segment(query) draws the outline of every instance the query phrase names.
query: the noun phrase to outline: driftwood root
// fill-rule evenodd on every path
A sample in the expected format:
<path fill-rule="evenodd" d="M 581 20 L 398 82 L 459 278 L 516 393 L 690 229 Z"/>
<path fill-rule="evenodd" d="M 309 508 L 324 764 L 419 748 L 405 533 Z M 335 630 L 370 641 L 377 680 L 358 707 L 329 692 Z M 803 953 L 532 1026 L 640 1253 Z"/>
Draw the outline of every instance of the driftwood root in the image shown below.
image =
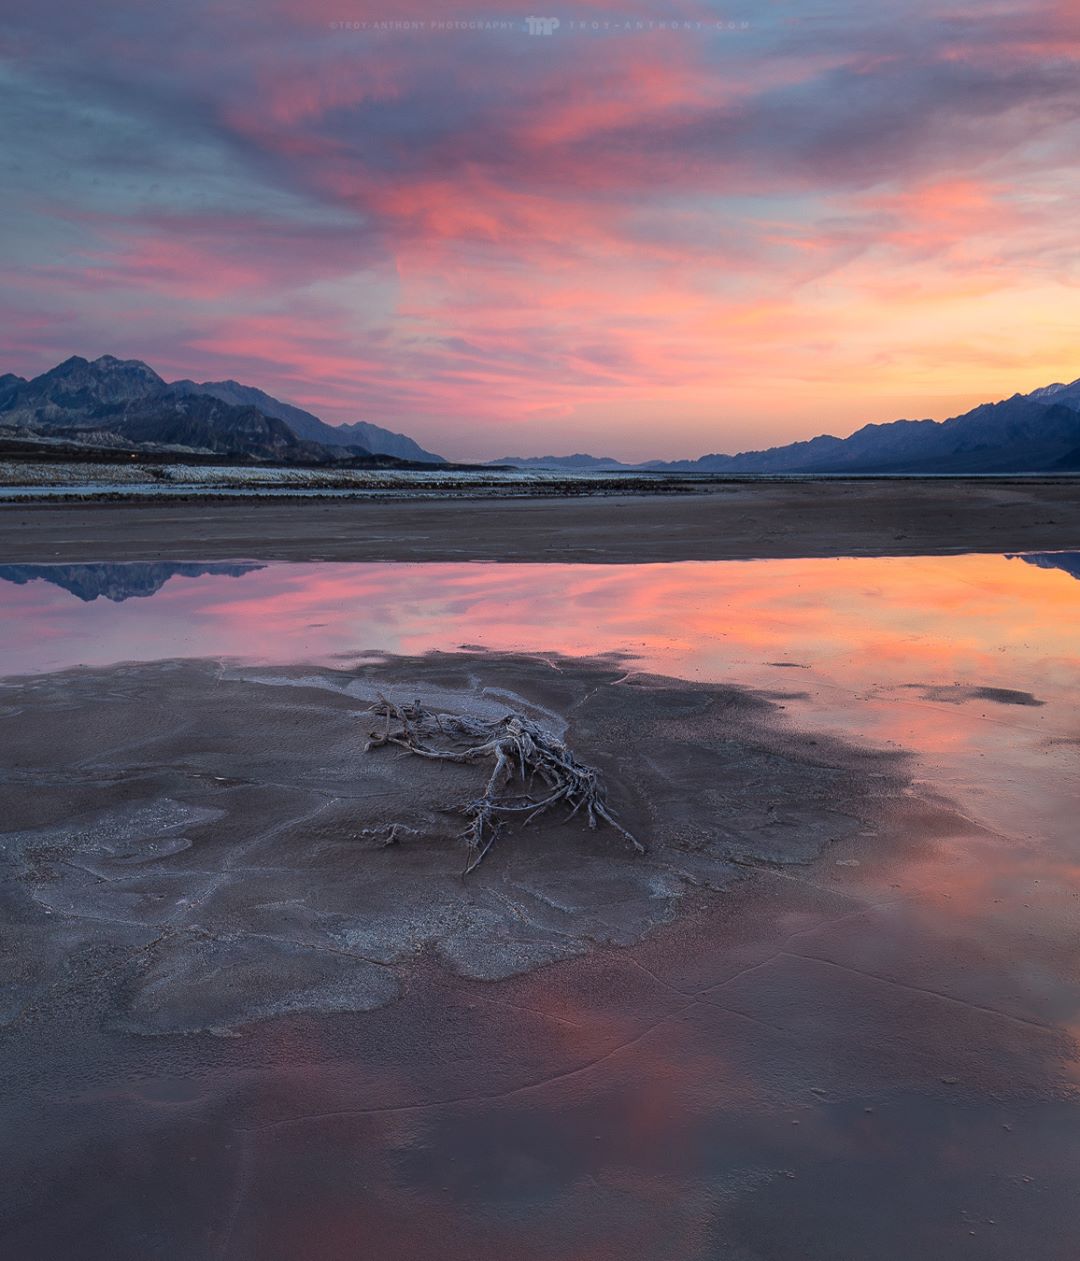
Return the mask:
<path fill-rule="evenodd" d="M 565 805 L 569 817 L 581 816 L 593 830 L 602 822 L 618 831 L 637 853 L 646 852 L 643 844 L 618 822 L 606 803 L 606 792 L 597 771 L 580 763 L 564 743 L 523 715 L 509 714 L 499 720 L 481 720 L 465 715 L 442 714 L 426 711 L 419 701 L 400 706 L 381 695 L 371 712 L 384 720 L 381 730 L 370 731 L 367 751 L 391 745 L 427 759 L 470 765 L 491 761 L 493 766 L 483 794 L 462 807 L 469 822 L 460 836 L 468 848 L 464 874 L 474 870 L 490 851 L 505 823 L 518 816 L 525 825 L 558 806 Z M 385 843 L 398 840 L 397 824 Z"/>

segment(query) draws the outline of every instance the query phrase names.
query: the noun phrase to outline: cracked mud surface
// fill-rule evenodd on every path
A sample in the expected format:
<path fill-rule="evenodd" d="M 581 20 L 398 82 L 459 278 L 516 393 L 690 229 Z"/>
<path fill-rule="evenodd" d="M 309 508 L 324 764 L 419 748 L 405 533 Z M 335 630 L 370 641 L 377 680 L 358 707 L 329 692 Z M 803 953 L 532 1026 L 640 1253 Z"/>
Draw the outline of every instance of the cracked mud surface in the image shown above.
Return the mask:
<path fill-rule="evenodd" d="M 73 671 L 7 682 L 1 694 L 4 725 L 19 727 L 18 753 L 2 783 L 5 914 L 3 1020 L 19 1021 L 96 977 L 105 996 L 100 1018 L 111 1028 L 142 1034 L 229 1030 L 284 1013 L 366 1012 L 397 999 L 408 967 L 428 955 L 460 976 L 490 981 L 641 938 L 673 918 L 689 893 L 732 888 L 750 869 L 811 864 L 828 846 L 866 834 L 898 798 L 906 782 L 904 758 L 795 732 L 781 723 L 784 694 L 702 685 L 629 672 L 622 661 L 459 654 L 273 670 L 186 660 Z M 636 856 L 615 831 L 547 816 L 529 828 L 508 828 L 481 867 L 463 879 L 462 816 L 448 809 L 476 795 L 486 770 L 426 762 L 394 748 L 364 752 L 371 702 L 380 693 L 445 711 L 495 717 L 516 709 L 564 737 L 580 758 L 602 771 L 617 815 L 650 849 Z M 377 838 L 395 823 L 405 824 L 400 842 L 386 847 Z"/>

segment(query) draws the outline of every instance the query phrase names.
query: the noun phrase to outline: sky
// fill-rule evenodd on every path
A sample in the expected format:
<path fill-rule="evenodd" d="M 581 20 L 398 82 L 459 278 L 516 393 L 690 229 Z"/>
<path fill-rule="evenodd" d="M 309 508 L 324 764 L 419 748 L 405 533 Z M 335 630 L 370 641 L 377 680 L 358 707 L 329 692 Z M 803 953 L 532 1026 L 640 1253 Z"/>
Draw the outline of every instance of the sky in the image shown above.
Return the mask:
<path fill-rule="evenodd" d="M 901 417 L 947 417 L 981 402 L 1079 376 L 1080 4 L 1073 0 L 972 3 L 763 0 L 725 4 L 602 0 L 536 9 L 530 0 L 246 0 L 152 3 L 147 0 L 7 0 L 0 37 L 0 370 L 32 376 L 72 354 L 142 358 L 167 378 L 236 379 L 308 408 L 332 423 L 364 419 L 405 433 L 451 459 L 587 452 L 635 461 L 752 449 Z"/>

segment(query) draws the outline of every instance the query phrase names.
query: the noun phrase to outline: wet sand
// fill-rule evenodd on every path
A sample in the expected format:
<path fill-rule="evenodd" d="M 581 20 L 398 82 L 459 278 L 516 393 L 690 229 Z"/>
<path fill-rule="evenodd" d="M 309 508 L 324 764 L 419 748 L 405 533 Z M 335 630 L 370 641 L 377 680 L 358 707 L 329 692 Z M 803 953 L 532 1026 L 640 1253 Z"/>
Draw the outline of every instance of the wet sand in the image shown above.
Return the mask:
<path fill-rule="evenodd" d="M 1080 990 L 1076 968 L 1080 867 L 1074 818 L 1078 767 L 1075 556 L 1004 557 L 632 567 L 117 565 L 7 568 L 0 715 L 0 908 L 5 922 L 0 1019 L 0 1236 L 6 1253 L 39 1261 L 348 1260 L 367 1255 L 394 1261 L 848 1261 L 853 1258 L 1072 1261 L 1080 1231 Z M 451 710 L 519 708 L 558 732 L 605 777 L 617 815 L 651 846 L 642 858 L 611 829 L 544 824 L 508 834 L 465 882 L 455 806 L 475 795 L 483 769 L 428 766 L 402 750 L 363 750 L 377 690 Z M 385 826 L 400 819 L 414 830 L 384 849 Z"/>
<path fill-rule="evenodd" d="M 163 662 L 8 682 L 3 721 L 22 728 L 19 760 L 6 776 L 5 974 L 10 988 L 0 1044 L 5 1077 L 0 1216 L 8 1252 L 42 1261 L 225 1258 L 427 1261 L 609 1261 L 832 1261 L 842 1258 L 1071 1261 L 1080 1224 L 1080 1125 L 1074 1040 L 1063 1024 L 1080 999 L 1072 967 L 1076 893 L 1052 866 L 1032 882 L 1032 849 L 965 817 L 927 786 L 911 791 L 904 757 L 800 734 L 778 722 L 780 697 L 644 677 L 633 695 L 619 663 L 448 656 L 301 672 Z M 407 684 L 436 704 L 519 704 L 565 728 L 581 754 L 605 767 L 618 809 L 654 846 L 644 861 L 610 835 L 569 826 L 508 835 L 465 883 L 434 806 L 463 788 L 457 774 L 424 776 L 404 751 L 360 752 L 370 690 Z M 386 850 L 366 844 L 357 827 L 408 810 L 424 835 Z M 1061 816 L 1049 781 L 1034 785 L 1042 809 Z"/>
<path fill-rule="evenodd" d="M 541 560 L 603 563 L 756 557 L 815 557 L 835 555 L 914 555 L 1080 548 L 1080 478 L 877 480 L 798 482 L 718 482 L 695 494 L 476 500 L 463 499 L 378 501 L 194 500 L 183 503 L 20 504 L 0 506 L 0 556 L 7 562 L 248 558 L 307 560 Z"/>

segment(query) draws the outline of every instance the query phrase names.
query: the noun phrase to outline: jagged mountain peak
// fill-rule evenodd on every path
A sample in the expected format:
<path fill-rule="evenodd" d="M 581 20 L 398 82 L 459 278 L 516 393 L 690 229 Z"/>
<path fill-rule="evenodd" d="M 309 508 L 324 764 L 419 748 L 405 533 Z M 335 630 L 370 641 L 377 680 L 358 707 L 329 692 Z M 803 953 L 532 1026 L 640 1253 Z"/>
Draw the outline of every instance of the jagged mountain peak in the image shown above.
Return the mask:
<path fill-rule="evenodd" d="M 77 355 L 70 356 L 59 364 L 32 379 L 55 378 L 88 373 L 100 375 L 121 373 L 155 382 L 159 387 L 164 385 L 164 380 L 142 360 L 134 359 L 122 359 L 105 353 L 92 361 Z"/>
<path fill-rule="evenodd" d="M 113 356 L 103 356 L 91 362 L 77 354 L 27 381 L 7 376 L 0 385 L 0 406 L 6 424 L 30 427 L 42 425 L 82 424 L 100 409 L 126 405 L 151 399 L 161 393 L 166 383 L 148 365 L 138 360 L 121 360 Z"/>
<path fill-rule="evenodd" d="M 70 406 L 74 394 L 82 395 L 85 402 L 109 403 L 147 397 L 164 389 L 165 381 L 145 363 L 135 359 L 123 360 L 111 355 L 103 355 L 91 362 L 80 356 L 71 356 L 55 367 L 31 379 L 20 392 L 28 398 Z"/>
<path fill-rule="evenodd" d="M 93 602 L 100 597 L 116 604 L 135 597 L 149 597 L 155 594 L 171 579 L 178 576 L 193 578 L 209 575 L 239 577 L 263 568 L 262 564 L 220 562 L 203 564 L 164 562 L 124 562 L 60 565 L 54 564 L 44 565 L 22 564 L 0 566 L 0 580 L 21 586 L 33 581 L 43 581 L 65 590 L 84 602 Z"/>
<path fill-rule="evenodd" d="M 363 422 L 331 427 L 311 413 L 232 379 L 200 383 L 185 379 L 169 385 L 143 361 L 103 355 L 92 361 L 76 355 L 29 381 L 11 374 L 0 376 L 0 412 L 5 427 L 98 432 L 146 445 L 162 445 L 280 460 L 351 460 L 371 452 L 405 460 L 440 461 L 406 436 Z M 1068 470 L 1080 467 L 1080 381 L 1058 382 L 994 403 L 985 403 L 947 421 L 911 420 L 866 424 L 845 438 L 826 435 L 769 449 L 670 462 L 652 461 L 637 468 L 739 473 L 988 472 Z M 526 467 L 623 468 L 617 460 L 580 454 L 567 456 L 519 457 L 498 461 Z"/>
<path fill-rule="evenodd" d="M 56 434 L 62 432 L 72 441 L 98 447 L 119 443 L 159 450 L 164 448 L 286 462 L 336 462 L 365 459 L 392 464 L 401 459 L 423 462 L 442 462 L 441 457 L 425 452 L 406 437 L 363 423 L 339 429 L 325 424 L 318 417 L 235 380 L 199 383 L 186 379 L 169 384 L 143 361 L 105 354 L 92 361 L 76 354 L 29 381 L 9 373 L 0 378 L 0 423 L 5 429 Z"/>
<path fill-rule="evenodd" d="M 1058 382 L 1033 391 L 1025 397 L 1031 400 L 1048 404 L 1057 403 L 1073 406 L 1080 402 L 1080 378 L 1067 383 Z"/>

